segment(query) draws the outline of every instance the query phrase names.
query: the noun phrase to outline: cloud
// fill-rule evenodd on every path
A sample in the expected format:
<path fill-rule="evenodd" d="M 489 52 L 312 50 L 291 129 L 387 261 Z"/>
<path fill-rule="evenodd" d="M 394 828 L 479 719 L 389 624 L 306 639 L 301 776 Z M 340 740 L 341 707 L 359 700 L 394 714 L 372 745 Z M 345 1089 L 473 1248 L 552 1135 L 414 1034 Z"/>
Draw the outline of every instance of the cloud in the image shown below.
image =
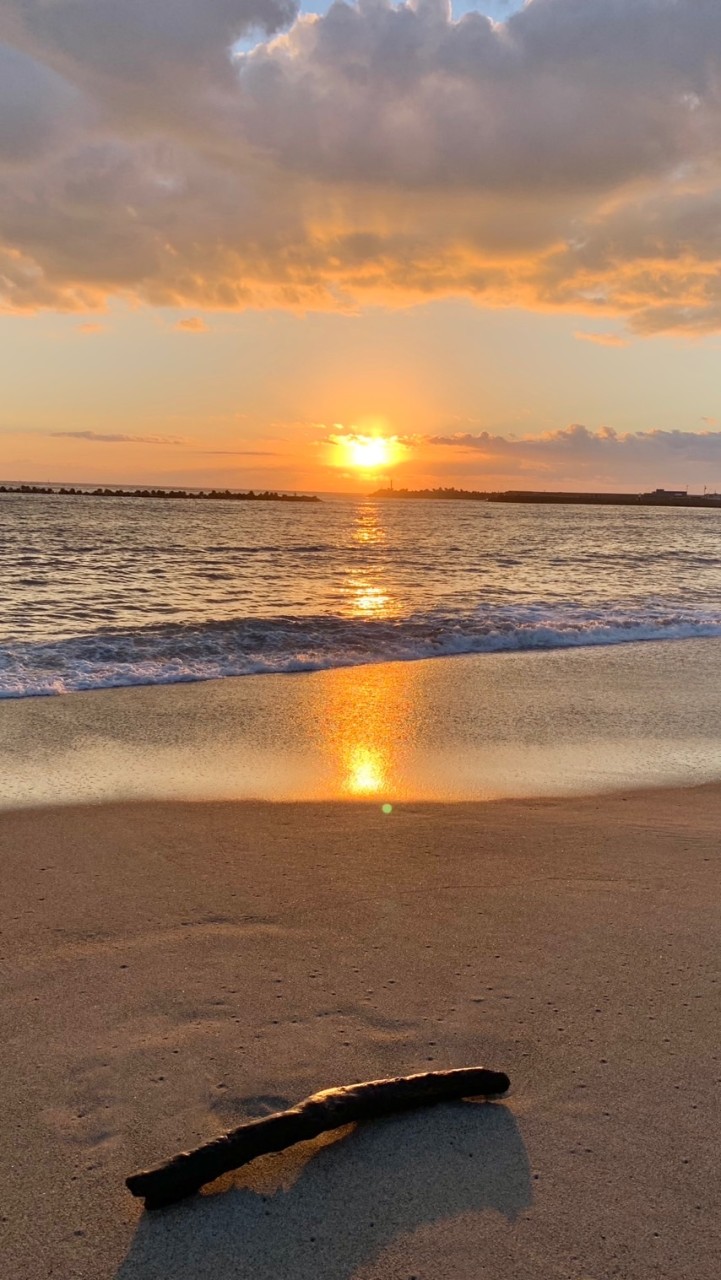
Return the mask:
<path fill-rule="evenodd" d="M 238 38 L 257 28 L 270 33 L 291 22 L 297 7 L 292 0 L 204 0 L 201 5 L 192 0 L 122 0 L 52 0 L 3 0 L 0 37 L 51 69 L 98 105 L 114 125 L 130 125 L 135 129 L 162 122 L 168 127 L 191 128 L 198 123 L 208 123 L 218 109 L 218 97 L 234 89 L 229 50 Z"/>
<path fill-rule="evenodd" d="M 588 342 L 607 347 L 624 347 L 628 345 L 628 341 L 616 333 L 610 332 L 594 332 L 590 331 L 576 330 L 573 335 L 577 340 Z"/>
<path fill-rule="evenodd" d="M 277 451 L 244 449 L 235 450 L 195 448 L 192 440 L 186 437 L 166 435 L 135 435 L 111 432 L 106 433 L 89 430 L 55 431 L 45 433 L 49 438 L 80 440 L 92 443 L 111 444 L 132 444 L 182 446 L 189 448 L 193 454 L 244 457 L 272 457 L 279 456 Z"/>
<path fill-rule="evenodd" d="M 193 333 L 201 333 L 206 332 L 208 327 L 202 317 L 195 316 L 184 318 L 179 320 L 175 326 L 176 330 Z"/>
<path fill-rule="evenodd" d="M 105 327 L 102 323 L 89 322 L 79 325 L 79 332 L 88 335 L 97 334 L 105 331 Z"/>
<path fill-rule="evenodd" d="M 188 443 L 183 437 L 165 436 L 141 436 L 118 433 L 102 433 L 89 430 L 67 431 L 48 432 L 47 435 L 54 438 L 82 440 L 94 443 L 123 443 L 161 445 L 182 445 Z"/>
<path fill-rule="evenodd" d="M 539 487 L 550 488 L 562 482 L 575 482 L 587 488 L 591 485 L 628 487 L 636 482 L 645 490 L 660 486 L 684 487 L 691 478 L 698 483 L 721 488 L 721 431 L 708 430 L 700 432 L 654 429 L 620 433 L 608 426 L 593 430 L 575 422 L 564 428 L 534 436 L 499 435 L 487 432 L 438 434 L 421 438 L 424 444 L 463 452 L 466 459 L 476 458 L 481 468 L 491 474 L 515 475 L 542 482 Z M 527 483 L 516 487 L 534 487 Z"/>
<path fill-rule="evenodd" d="M 416 7 L 379 0 L 332 4 L 326 15 L 296 17 L 292 0 L 113 0 L 4 0 L 0 13 L 0 303 L 10 309 L 97 307 L 112 295 L 167 306 L 228 308 L 254 306 L 353 308 L 366 302 L 405 303 L 454 295 L 485 303 L 620 316 L 636 331 L 701 333 L 721 328 L 721 4 L 705 0 L 532 0 L 500 25 L 474 11 L 453 22 L 445 0 L 417 0 Z M 259 27 L 275 35 L 244 55 L 231 53 L 237 38 Z"/>
<path fill-rule="evenodd" d="M 416 8 L 379 2 L 355 7 L 335 3 L 323 19 L 300 19 L 289 34 L 239 59 L 240 85 L 246 94 L 239 110 L 249 137 L 288 166 L 324 178 L 405 186 L 514 191 L 601 191 L 625 181 L 656 175 L 703 149 L 707 93 L 717 94 L 708 52 L 721 35 L 721 13 L 705 0 L 573 0 L 535 0 L 500 28 L 476 11 L 452 22 L 444 0 L 420 0 Z"/>
<path fill-rule="evenodd" d="M 48 67 L 12 46 L 0 44 L 0 163 L 13 167 L 34 162 L 51 152 L 62 140 L 65 135 L 80 129 L 86 119 L 87 107 L 79 90 Z"/>

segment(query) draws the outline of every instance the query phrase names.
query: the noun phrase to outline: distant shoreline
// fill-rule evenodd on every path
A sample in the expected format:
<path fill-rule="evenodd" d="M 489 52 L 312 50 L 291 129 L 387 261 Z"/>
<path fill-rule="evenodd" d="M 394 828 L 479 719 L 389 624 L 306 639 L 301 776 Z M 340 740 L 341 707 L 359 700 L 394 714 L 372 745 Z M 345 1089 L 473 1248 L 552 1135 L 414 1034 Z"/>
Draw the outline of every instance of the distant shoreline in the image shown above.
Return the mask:
<path fill-rule="evenodd" d="M 559 491 L 478 491 L 449 488 L 414 490 L 385 488 L 378 490 L 369 495 L 373 499 L 470 501 L 498 503 L 565 505 L 598 505 L 708 508 L 721 510 L 721 494 L 690 494 L 680 491 L 658 490 L 642 493 L 569 492 Z"/>
<path fill-rule="evenodd" d="M 306 503 L 318 503 L 322 500 L 316 495 L 285 494 L 274 491 L 189 490 L 181 489 L 145 488 L 96 487 L 19 485 L 2 484 L 0 488 L 0 495 L 13 495 L 103 497 L 116 497 L 120 498 L 236 501 L 260 501 Z"/>

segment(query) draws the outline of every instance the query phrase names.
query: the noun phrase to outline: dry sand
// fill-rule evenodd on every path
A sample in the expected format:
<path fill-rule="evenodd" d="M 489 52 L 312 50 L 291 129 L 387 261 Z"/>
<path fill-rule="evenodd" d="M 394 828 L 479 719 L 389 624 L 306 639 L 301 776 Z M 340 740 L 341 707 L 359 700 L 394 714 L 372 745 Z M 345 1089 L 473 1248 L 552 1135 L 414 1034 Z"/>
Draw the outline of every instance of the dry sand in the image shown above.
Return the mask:
<path fill-rule="evenodd" d="M 89 1280 L 352 1280 L 498 1280 L 715 1279 L 719 1272 L 717 1144 L 721 1118 L 719 929 L 721 925 L 721 787 L 684 791 L 489 804 L 400 806 L 387 818 L 377 806 L 147 803 L 0 813 L 1 925 L 2 1190 L 0 1217 L 4 1280 L 83 1277 Z M 393 1073 L 478 1063 L 504 1068 L 513 1080 L 506 1104 L 463 1103 L 369 1126 L 265 1160 L 231 1179 L 229 1188 L 159 1214 L 146 1216 L 122 1185 L 127 1172 L 320 1087 Z"/>

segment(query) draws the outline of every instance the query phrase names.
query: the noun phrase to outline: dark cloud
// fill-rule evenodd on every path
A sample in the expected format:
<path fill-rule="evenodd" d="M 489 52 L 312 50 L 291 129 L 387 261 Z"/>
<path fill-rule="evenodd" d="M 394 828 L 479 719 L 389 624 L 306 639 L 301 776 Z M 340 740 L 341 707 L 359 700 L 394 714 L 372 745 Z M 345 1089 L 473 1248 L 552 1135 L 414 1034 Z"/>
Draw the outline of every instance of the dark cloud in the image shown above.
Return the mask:
<path fill-rule="evenodd" d="M 546 454 L 557 454 L 570 450 L 581 452 L 643 453 L 655 450 L 671 450 L 689 457 L 721 459 L 721 431 L 692 432 L 677 430 L 654 429 L 643 431 L 620 433 L 608 426 L 593 431 L 581 424 L 574 423 L 567 427 L 539 435 L 523 437 L 496 435 L 488 432 L 439 434 L 425 437 L 428 443 L 455 446 L 487 453 L 511 453 L 533 449 Z"/>
<path fill-rule="evenodd" d="M 0 44 L 0 164 L 28 164 L 47 154 L 62 141 L 64 135 L 75 133 L 83 126 L 87 108 L 80 93 L 52 70 L 16 49 Z"/>
<path fill-rule="evenodd" d="M 101 105 L 117 121 L 138 125 L 160 121 L 171 127 L 175 115 L 181 125 L 191 125 L 194 112 L 207 122 L 213 115 L 213 100 L 234 87 L 229 49 L 238 38 L 256 28 L 272 33 L 291 21 L 298 7 L 292 0 L 74 0 L 4 0 L 0 14 L 0 37 L 51 67 Z"/>
<path fill-rule="evenodd" d="M 216 307 L 272 306 L 348 308 L 362 301 L 391 303 L 462 294 L 486 302 L 622 316 L 638 331 L 710 331 L 721 326 L 721 3 L 707 0 L 534 0 L 499 26 L 477 12 L 452 22 L 444 0 L 419 0 L 415 8 L 376 0 L 333 4 L 326 15 L 294 18 L 292 0 L 4 0 L 0 14 L 0 241 L 0 304 L 17 309 L 95 307 L 114 294 L 155 304 Z M 236 39 L 254 28 L 274 32 L 290 29 L 247 54 L 233 55 Z"/>
<path fill-rule="evenodd" d="M 179 437 L 154 435 L 142 436 L 117 433 L 103 433 L 90 430 L 83 430 L 79 431 L 63 431 L 46 433 L 53 438 L 60 438 L 82 440 L 94 443 L 123 443 L 169 445 L 178 445 L 187 443 L 186 439 Z"/>
<path fill-rule="evenodd" d="M 321 21 L 299 21 L 288 36 L 245 56 L 240 62 L 241 112 L 249 136 L 291 168 L 334 180 L 529 193 L 597 191 L 659 173 L 706 151 L 709 127 L 717 131 L 719 106 L 718 61 L 711 51 L 721 49 L 721 6 L 698 0 L 535 0 L 501 27 L 477 12 L 451 22 L 444 0 L 421 0 L 416 9 L 381 2 L 352 7 L 336 3 Z"/>
<path fill-rule="evenodd" d="M 463 451 L 467 458 L 476 458 L 481 467 L 491 473 L 541 478 L 543 488 L 556 487 L 560 481 L 619 485 L 624 488 L 636 481 L 646 489 L 666 484 L 682 488 L 689 479 L 721 487 L 721 431 L 706 430 L 699 432 L 655 429 L 621 433 L 607 426 L 594 431 L 581 424 L 572 424 L 567 427 L 536 436 L 517 437 L 486 432 L 474 433 L 455 432 L 424 437 L 424 443 Z"/>

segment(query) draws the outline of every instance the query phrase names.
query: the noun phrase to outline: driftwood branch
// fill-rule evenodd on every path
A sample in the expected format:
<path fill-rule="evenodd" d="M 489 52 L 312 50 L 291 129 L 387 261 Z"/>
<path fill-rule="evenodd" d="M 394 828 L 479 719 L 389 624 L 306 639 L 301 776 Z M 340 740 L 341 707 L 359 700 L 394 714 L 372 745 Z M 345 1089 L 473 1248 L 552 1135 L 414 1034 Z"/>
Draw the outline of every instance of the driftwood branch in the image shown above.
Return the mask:
<path fill-rule="evenodd" d="M 147 1210 L 165 1207 L 197 1192 L 202 1186 L 264 1154 L 279 1151 L 296 1143 L 314 1138 L 321 1133 L 355 1122 L 379 1118 L 390 1114 L 464 1097 L 495 1097 L 506 1093 L 510 1083 L 506 1074 L 481 1068 L 465 1068 L 362 1083 L 315 1093 L 293 1108 L 242 1125 L 229 1133 L 190 1152 L 182 1153 L 157 1168 L 132 1175 L 125 1180 L 133 1196 L 144 1198 Z"/>

